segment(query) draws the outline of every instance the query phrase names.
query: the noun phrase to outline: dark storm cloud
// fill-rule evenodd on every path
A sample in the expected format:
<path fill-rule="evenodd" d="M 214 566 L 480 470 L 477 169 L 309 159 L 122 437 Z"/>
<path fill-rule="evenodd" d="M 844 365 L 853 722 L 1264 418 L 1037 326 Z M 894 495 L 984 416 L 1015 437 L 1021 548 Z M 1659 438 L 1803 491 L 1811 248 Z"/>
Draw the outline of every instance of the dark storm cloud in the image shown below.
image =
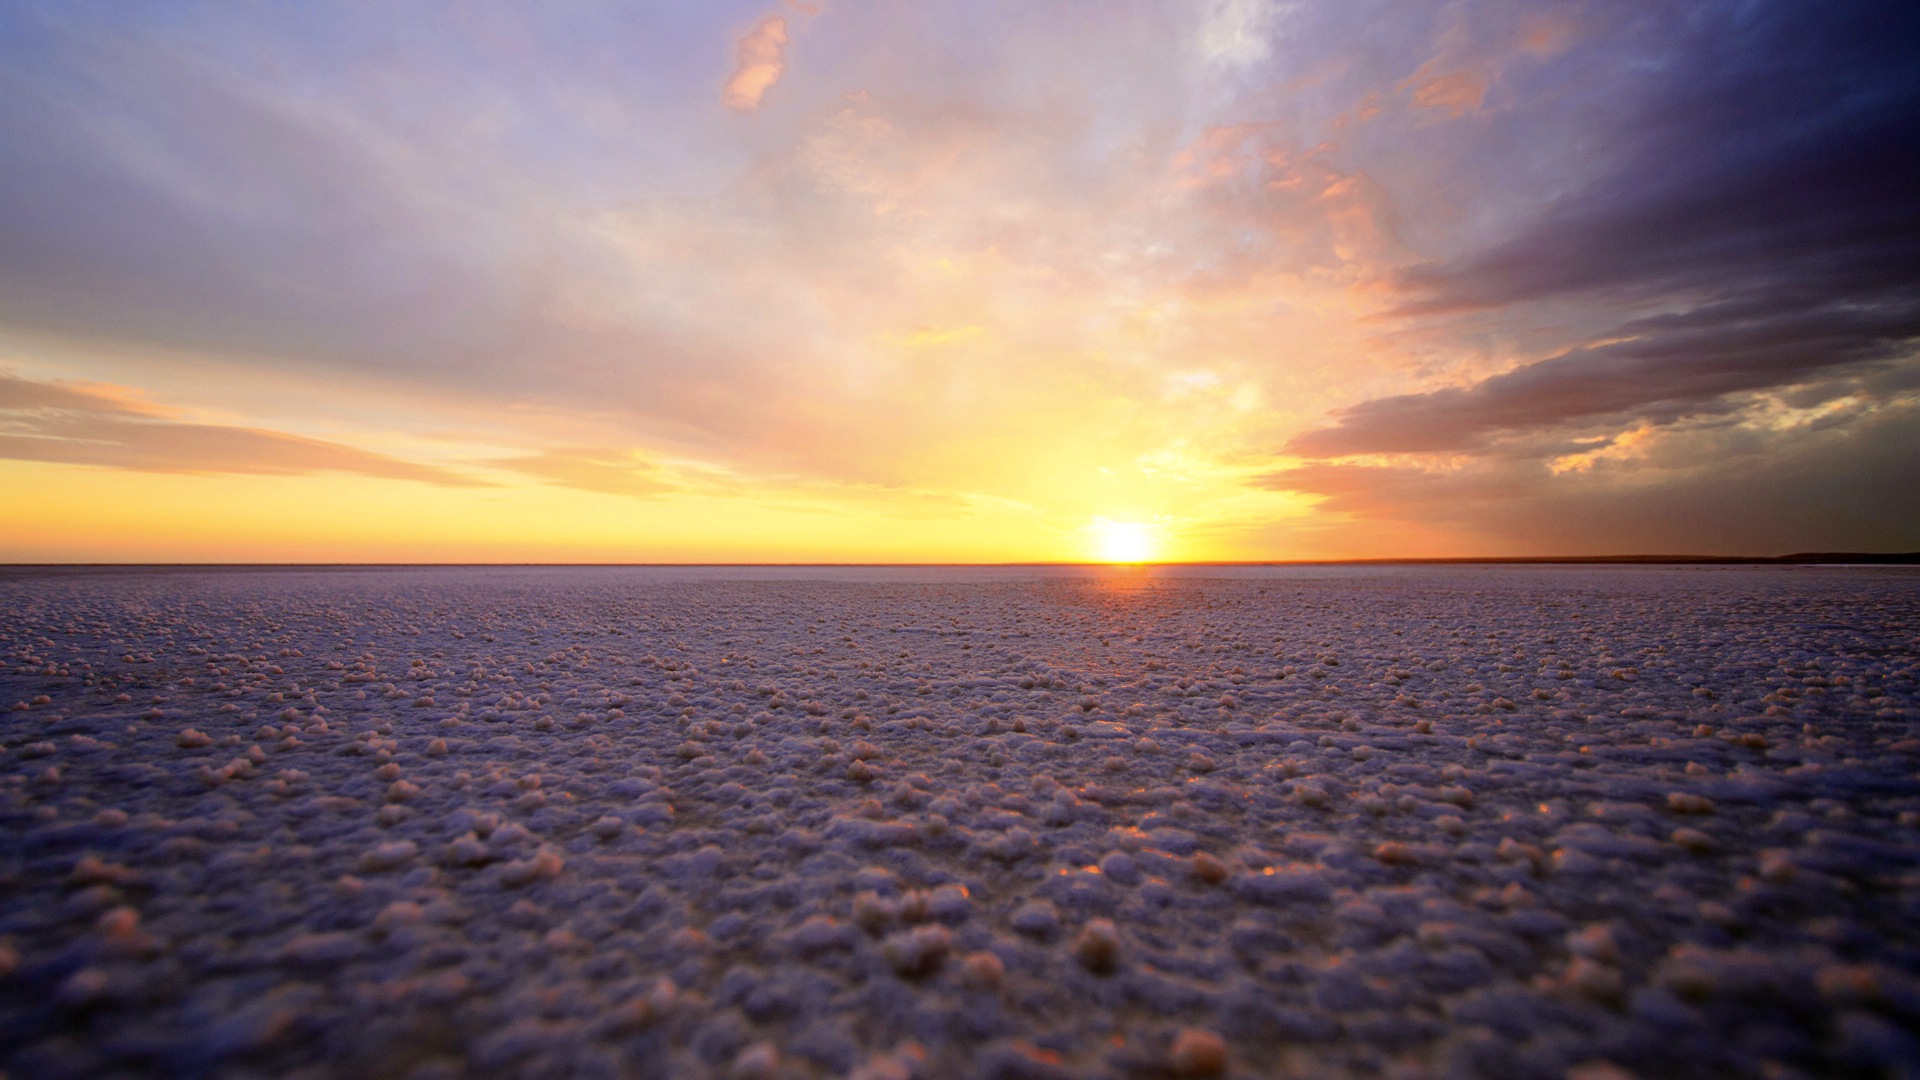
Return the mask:
<path fill-rule="evenodd" d="M 1910 363 L 1920 331 L 1920 50 L 1920 7 L 1899 3 L 1702 5 L 1671 58 L 1647 75 L 1658 84 L 1610 135 L 1626 148 L 1601 178 L 1556 201 L 1503 241 L 1465 256 L 1403 270 L 1393 282 L 1406 296 L 1400 316 L 1461 317 L 1550 300 L 1633 314 L 1593 341 L 1469 386 L 1376 399 L 1344 410 L 1334 426 L 1297 436 L 1287 449 L 1311 456 L 1471 449 L 1499 436 L 1606 419 L 1663 422 L 1738 406 L 1728 395 L 1798 386 L 1840 370 Z"/>
<path fill-rule="evenodd" d="M 1911 402 L 1851 409 L 1815 422 L 1779 430 L 1717 420 L 1668 428 L 1646 454 L 1555 475 L 1539 457 L 1474 456 L 1457 465 L 1367 465 L 1318 461 L 1259 477 L 1259 487 L 1322 496 L 1317 511 L 1346 517 L 1356 539 L 1379 535 L 1383 523 L 1441 527 L 1462 540 L 1460 551 L 1485 554 L 1788 553 L 1808 551 L 1912 551 L 1917 544 L 1911 493 L 1920 489 L 1920 404 Z"/>
<path fill-rule="evenodd" d="M 1733 41 L 1714 34 L 1695 44 L 1710 54 L 1678 56 L 1663 93 L 1611 135 L 1630 147 L 1609 175 L 1554 205 L 1506 242 L 1449 264 L 1421 266 L 1403 272 L 1397 284 L 1413 295 L 1402 310 L 1413 313 L 1497 306 L 1569 293 L 1613 288 L 1641 294 L 1654 289 L 1697 288 L 1722 291 L 1802 285 L 1810 278 L 1849 292 L 1910 286 L 1920 241 L 1920 67 L 1911 46 L 1891 54 L 1880 34 L 1920 41 L 1920 8 L 1872 4 L 1775 6 L 1755 27 L 1727 27 Z M 1713 55 L 1735 47 L 1752 51 L 1731 57 Z"/>
<path fill-rule="evenodd" d="M 1839 369 L 1869 368 L 1912 356 L 1913 339 L 1920 334 L 1920 297 L 1891 297 L 1875 303 L 1851 303 L 1836 297 L 1810 297 L 1799 305 L 1782 290 L 1762 304 L 1748 299 L 1705 305 L 1684 313 L 1640 320 L 1621 328 L 1630 340 L 1579 349 L 1459 388 L 1376 399 L 1344 410 L 1334 426 L 1303 433 L 1288 444 L 1292 452 L 1319 457 L 1372 453 L 1407 453 L 1470 450 L 1499 437 L 1586 422 L 1639 420 L 1660 423 L 1740 407 L 1728 395 L 1802 384 Z"/>

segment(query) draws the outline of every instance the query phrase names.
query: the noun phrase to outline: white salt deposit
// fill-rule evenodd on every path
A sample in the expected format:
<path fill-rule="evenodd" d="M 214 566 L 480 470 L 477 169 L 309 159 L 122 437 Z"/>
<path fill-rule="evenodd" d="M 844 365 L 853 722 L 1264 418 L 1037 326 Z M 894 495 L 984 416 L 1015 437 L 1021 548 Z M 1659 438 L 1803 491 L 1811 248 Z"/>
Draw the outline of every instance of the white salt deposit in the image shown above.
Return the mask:
<path fill-rule="evenodd" d="M 1208 1077 L 1914 1076 L 1920 1037 L 1920 575 L 1907 569 L 1423 568 L 1419 569 L 11 571 L 0 588 L 0 1069 L 10 1076 Z"/>

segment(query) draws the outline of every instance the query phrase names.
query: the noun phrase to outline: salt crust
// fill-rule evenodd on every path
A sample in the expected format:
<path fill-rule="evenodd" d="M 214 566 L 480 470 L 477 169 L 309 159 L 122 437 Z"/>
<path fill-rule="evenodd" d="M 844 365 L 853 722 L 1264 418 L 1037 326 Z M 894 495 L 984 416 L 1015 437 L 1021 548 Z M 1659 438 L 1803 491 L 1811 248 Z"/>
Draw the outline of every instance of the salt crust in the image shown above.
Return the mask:
<path fill-rule="evenodd" d="M 1920 1027 L 1920 574 L 1866 569 L 1430 568 L 1171 572 L 494 570 L 16 574 L 0 580 L 0 830 L 0 1067 L 10 1075 L 948 1077 L 1865 1075 L 1911 1067 Z"/>

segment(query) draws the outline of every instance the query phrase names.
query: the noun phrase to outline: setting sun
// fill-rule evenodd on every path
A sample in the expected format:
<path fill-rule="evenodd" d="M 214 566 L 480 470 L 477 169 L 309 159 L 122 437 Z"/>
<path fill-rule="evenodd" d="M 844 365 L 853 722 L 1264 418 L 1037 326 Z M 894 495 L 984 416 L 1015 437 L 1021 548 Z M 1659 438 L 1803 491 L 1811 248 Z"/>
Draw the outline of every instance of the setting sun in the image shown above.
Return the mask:
<path fill-rule="evenodd" d="M 1154 557 L 1157 548 L 1156 539 L 1150 526 L 1137 523 L 1111 521 L 1097 518 L 1093 527 L 1098 561 L 1112 563 L 1139 563 L 1149 561 Z"/>

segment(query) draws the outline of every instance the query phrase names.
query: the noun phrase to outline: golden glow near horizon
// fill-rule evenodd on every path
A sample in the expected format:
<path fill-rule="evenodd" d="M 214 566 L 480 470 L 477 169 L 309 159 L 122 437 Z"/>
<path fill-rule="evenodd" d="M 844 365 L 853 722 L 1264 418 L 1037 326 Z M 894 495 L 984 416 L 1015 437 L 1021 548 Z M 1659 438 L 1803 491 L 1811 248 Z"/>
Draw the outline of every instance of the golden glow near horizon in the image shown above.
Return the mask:
<path fill-rule="evenodd" d="M 1094 524 L 1097 562 L 1135 564 L 1153 561 L 1158 548 L 1154 531 L 1150 526 L 1134 522 L 1114 521 L 1099 517 Z"/>

